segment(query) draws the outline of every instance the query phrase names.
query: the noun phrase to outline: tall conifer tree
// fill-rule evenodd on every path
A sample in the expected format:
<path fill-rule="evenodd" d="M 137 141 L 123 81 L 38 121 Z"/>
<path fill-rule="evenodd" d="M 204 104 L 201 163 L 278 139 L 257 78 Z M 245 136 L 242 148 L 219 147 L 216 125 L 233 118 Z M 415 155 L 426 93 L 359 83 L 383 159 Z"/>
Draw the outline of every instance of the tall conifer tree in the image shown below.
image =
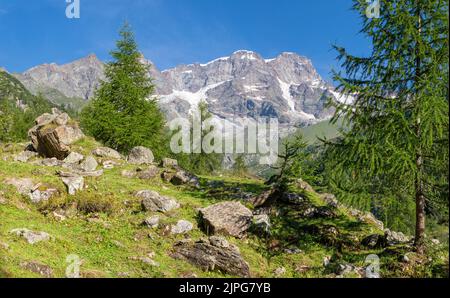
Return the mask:
<path fill-rule="evenodd" d="M 106 80 L 102 83 L 91 104 L 84 109 L 81 115 L 81 121 L 83 128 L 93 136 L 107 145 L 126 153 L 135 146 L 147 146 L 157 152 L 164 147 L 163 129 L 164 125 L 164 118 L 153 95 L 155 88 L 149 75 L 149 66 L 142 61 L 143 57 L 139 50 L 129 24 L 125 24 L 120 33 L 121 38 L 117 43 L 117 49 L 111 52 L 114 61 L 108 63 L 105 68 Z"/>
<path fill-rule="evenodd" d="M 353 8 L 363 16 L 363 33 L 371 39 L 373 46 L 371 55 L 367 57 L 357 57 L 350 54 L 345 48 L 336 46 L 344 71 L 334 73 L 334 78 L 339 84 L 339 90 L 345 94 L 354 96 L 355 100 L 353 104 L 335 103 L 336 109 L 334 120 L 343 119 L 348 128 L 340 139 L 329 143 L 328 152 L 334 162 L 334 167 L 344 175 L 360 183 L 370 187 L 372 192 L 381 194 L 387 190 L 395 193 L 399 196 L 407 194 L 416 202 L 416 212 L 415 245 L 418 252 L 424 253 L 425 218 L 427 207 L 440 197 L 439 187 L 448 186 L 448 133 L 448 0 L 407 0 L 381 1 L 380 18 L 369 19 L 366 15 L 367 5 L 366 0 L 355 0 Z"/>

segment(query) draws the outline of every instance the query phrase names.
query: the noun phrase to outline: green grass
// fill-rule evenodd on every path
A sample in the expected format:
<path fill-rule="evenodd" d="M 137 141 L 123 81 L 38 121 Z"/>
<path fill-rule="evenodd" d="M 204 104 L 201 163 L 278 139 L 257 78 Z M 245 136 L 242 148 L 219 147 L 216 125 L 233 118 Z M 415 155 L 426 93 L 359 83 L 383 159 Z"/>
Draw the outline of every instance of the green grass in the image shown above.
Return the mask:
<path fill-rule="evenodd" d="M 164 227 L 183 219 L 191 221 L 195 228 L 188 236 L 193 239 L 199 239 L 206 236 L 198 227 L 197 221 L 198 215 L 197 209 L 225 200 L 236 199 L 236 194 L 247 193 L 257 194 L 267 189 L 263 181 L 247 178 L 201 176 L 201 189 L 196 190 L 164 183 L 159 177 L 151 181 L 121 177 L 121 170 L 135 168 L 129 164 L 105 171 L 103 176 L 96 178 L 86 178 L 87 189 L 73 197 L 68 196 L 61 181 L 55 174 L 58 169 L 21 163 L 12 162 L 12 157 L 24 147 L 13 146 L 8 150 L 0 150 L 0 192 L 4 193 L 6 204 L 0 204 L 0 277 L 40 277 L 19 265 L 25 261 L 36 261 L 52 267 L 55 277 L 64 277 L 67 265 L 66 258 L 70 255 L 77 255 L 82 259 L 81 272 L 86 277 L 177 277 L 192 273 L 200 277 L 231 277 L 218 272 L 205 272 L 184 261 L 173 259 L 170 255 L 174 244 L 186 236 L 180 235 L 176 236 L 164 234 Z M 343 210 L 338 210 L 336 219 L 298 219 L 294 209 L 288 209 L 284 216 L 273 218 L 273 236 L 268 239 L 251 234 L 248 238 L 241 240 L 226 238 L 232 243 L 238 246 L 244 259 L 248 262 L 253 277 L 273 277 L 276 269 L 283 266 L 286 270 L 286 277 L 330 277 L 331 272 L 322 265 L 323 257 L 330 256 L 341 262 L 349 262 L 362 267 L 367 255 L 373 253 L 382 255 L 382 251 L 370 251 L 354 247 L 343 247 L 323 244 L 316 236 L 302 232 L 310 226 L 334 226 L 346 237 L 361 237 L 378 231 L 373 226 L 360 224 Z M 173 197 L 180 202 L 181 208 L 160 216 L 162 228 L 151 230 L 141 225 L 144 218 L 158 213 L 143 212 L 138 199 L 133 196 L 133 192 L 145 189 L 154 190 L 164 195 Z M 4 184 L 4 179 L 11 177 L 32 178 L 36 183 L 40 182 L 57 188 L 61 194 L 47 203 L 39 205 L 31 205 L 28 198 L 20 196 L 13 188 Z M 31 245 L 15 235 L 10 234 L 11 229 L 23 228 L 50 233 L 52 241 Z M 413 270 L 411 275 L 418 274 L 422 276 L 442 275 L 448 253 L 439 252 L 439 257 L 444 257 L 444 261 L 434 260 L 435 264 L 427 271 Z M 385 276 L 402 276 L 403 266 L 392 268 L 393 255 L 382 256 L 382 269 Z M 76 151 L 86 154 L 100 144 L 86 137 L 75 145 Z M 69 216 L 64 222 L 57 221 L 51 212 L 64 207 L 76 216 Z M 154 252 L 154 259 L 160 266 L 154 267 L 129 258 L 146 256 Z M 324 206 L 324 202 L 314 193 L 305 194 L 315 206 Z M 295 246 L 303 251 L 298 254 L 288 254 L 283 249 Z M 208 187 L 210 181 L 224 181 L 214 188 Z M 3 248 L 2 243 L 8 245 L 9 249 Z"/>
<path fill-rule="evenodd" d="M 327 120 L 304 128 L 301 128 L 300 131 L 303 135 L 306 142 L 311 145 L 315 144 L 319 142 L 319 138 L 322 139 L 332 139 L 337 137 L 340 135 L 339 130 L 341 123 L 339 122 L 335 124 L 329 123 L 331 122 Z"/>

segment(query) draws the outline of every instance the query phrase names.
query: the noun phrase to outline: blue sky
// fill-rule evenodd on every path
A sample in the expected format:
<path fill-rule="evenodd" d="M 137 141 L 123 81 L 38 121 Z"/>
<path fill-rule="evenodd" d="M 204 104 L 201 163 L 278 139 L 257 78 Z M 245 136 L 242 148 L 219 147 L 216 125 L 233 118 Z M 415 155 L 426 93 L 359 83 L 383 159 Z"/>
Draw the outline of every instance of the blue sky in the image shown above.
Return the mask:
<path fill-rule="evenodd" d="M 60 64 L 66 63 L 94 52 L 101 60 L 109 60 L 109 51 L 114 48 L 118 30 L 126 19 L 130 22 L 135 32 L 141 51 L 162 70 L 181 64 L 209 61 L 218 57 L 226 56 L 239 49 L 244 49 L 256 51 L 266 58 L 271 58 L 285 51 L 294 52 L 309 57 L 322 76 L 328 80 L 331 68 L 336 65 L 335 57 L 336 53 L 330 49 L 333 43 L 343 45 L 356 54 L 368 54 L 370 47 L 369 41 L 359 33 L 361 26 L 361 19 L 351 8 L 351 0 L 81 0 L 81 19 L 67 19 L 65 14 L 66 0 L 0 0 L 0 65 L 12 72 L 20 72 L 38 64 L 54 62 Z"/>

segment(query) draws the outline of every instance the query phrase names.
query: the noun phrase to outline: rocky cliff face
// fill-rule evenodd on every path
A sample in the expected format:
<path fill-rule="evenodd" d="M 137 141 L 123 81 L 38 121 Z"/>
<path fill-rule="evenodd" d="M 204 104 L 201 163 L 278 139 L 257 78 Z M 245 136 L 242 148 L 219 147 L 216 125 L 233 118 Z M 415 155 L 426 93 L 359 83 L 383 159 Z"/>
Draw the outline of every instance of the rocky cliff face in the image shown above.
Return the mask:
<path fill-rule="evenodd" d="M 143 62 L 151 65 L 150 76 L 154 79 L 162 108 L 170 119 L 179 116 L 185 116 L 195 109 L 201 100 L 207 100 L 211 112 L 219 118 L 248 117 L 252 118 L 265 117 L 276 117 L 285 126 L 301 125 L 312 123 L 328 118 L 334 112 L 325 106 L 329 97 L 342 100 L 333 87 L 327 84 L 319 75 L 309 59 L 293 53 L 284 53 L 273 59 L 265 59 L 255 52 L 240 50 L 227 57 L 220 58 L 205 64 L 182 65 L 160 72 L 151 62 L 143 57 Z M 68 98 L 76 98 L 86 101 L 92 98 L 100 80 L 104 79 L 104 65 L 94 54 L 66 65 L 47 64 L 35 67 L 16 76 L 32 93 L 43 92 L 49 94 L 59 93 Z"/>

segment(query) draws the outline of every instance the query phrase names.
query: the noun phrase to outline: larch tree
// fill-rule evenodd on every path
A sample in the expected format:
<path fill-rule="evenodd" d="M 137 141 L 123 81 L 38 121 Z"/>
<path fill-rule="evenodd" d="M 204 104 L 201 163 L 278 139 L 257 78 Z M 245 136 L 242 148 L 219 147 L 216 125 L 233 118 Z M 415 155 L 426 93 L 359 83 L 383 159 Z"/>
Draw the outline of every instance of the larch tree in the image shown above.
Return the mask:
<path fill-rule="evenodd" d="M 448 0 L 408 0 L 380 1 L 380 18 L 370 18 L 366 16 L 367 4 L 365 0 L 354 0 L 353 8 L 361 14 L 363 21 L 362 31 L 372 42 L 372 51 L 368 57 L 359 57 L 352 55 L 343 47 L 335 46 L 339 54 L 338 58 L 342 63 L 342 70 L 334 73 L 334 78 L 339 84 L 338 90 L 349 97 L 354 97 L 354 102 L 334 103 L 336 110 L 333 120 L 343 119 L 347 129 L 342 131 L 342 137 L 328 143 L 327 154 L 331 157 L 336 173 L 340 173 L 360 184 L 370 186 L 372 192 L 382 194 L 387 191 L 403 196 L 407 195 L 414 199 L 416 208 L 415 229 L 415 246 L 418 253 L 424 253 L 425 222 L 426 210 L 442 195 L 442 184 L 448 190 L 448 94 Z"/>

